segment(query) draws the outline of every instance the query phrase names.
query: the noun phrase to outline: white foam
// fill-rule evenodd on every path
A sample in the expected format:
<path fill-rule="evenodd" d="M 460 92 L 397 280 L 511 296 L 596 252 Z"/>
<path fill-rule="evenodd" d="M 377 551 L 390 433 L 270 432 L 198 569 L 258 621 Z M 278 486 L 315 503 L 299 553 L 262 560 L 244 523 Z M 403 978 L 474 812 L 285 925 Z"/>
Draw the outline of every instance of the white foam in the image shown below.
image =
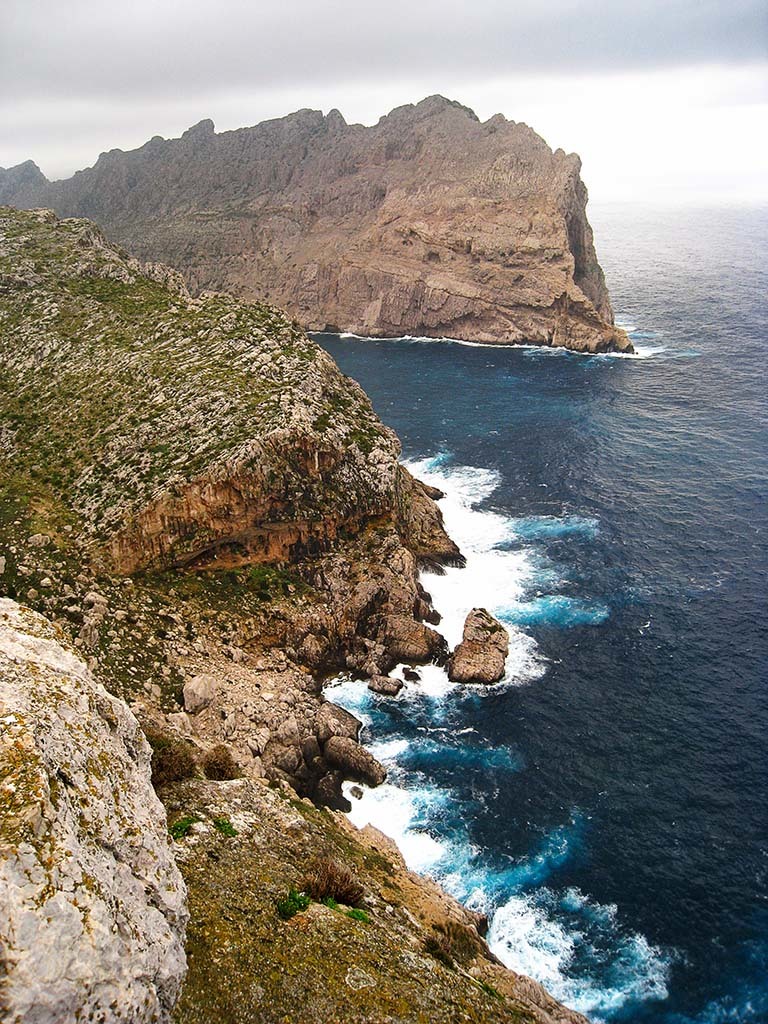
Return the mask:
<path fill-rule="evenodd" d="M 429 875 L 447 854 L 447 847 L 424 829 L 416 827 L 416 820 L 429 806 L 448 799 L 448 794 L 435 788 L 411 788 L 407 790 L 392 783 L 385 783 L 374 789 L 345 784 L 344 791 L 353 806 L 348 816 L 359 829 L 370 824 L 395 841 L 410 869 Z M 355 797 L 353 792 L 356 788 L 362 790 L 362 797 Z"/>
<path fill-rule="evenodd" d="M 568 890 L 560 902 L 536 879 L 519 870 L 526 862 L 498 871 L 484 865 L 482 856 L 461 833 L 460 822 L 450 840 L 437 837 L 429 825 L 446 816 L 448 804 L 458 804 L 455 793 L 430 783 L 423 775 L 399 768 L 414 741 L 395 736 L 376 740 L 367 748 L 390 769 L 388 782 L 374 789 L 348 784 L 343 788 L 353 807 L 348 817 L 360 829 L 369 823 L 394 840 L 410 869 L 434 877 L 458 898 L 490 915 L 489 945 L 505 964 L 542 982 L 556 998 L 599 1022 L 634 999 L 665 998 L 668 961 L 640 935 L 622 935 L 616 908 L 592 903 L 576 889 Z M 444 575 L 424 574 L 423 580 L 443 618 L 438 628 L 452 647 L 460 640 L 466 614 L 473 606 L 487 607 L 493 614 L 523 600 L 538 571 L 531 550 L 499 547 L 514 539 L 522 521 L 477 506 L 490 497 L 500 481 L 494 471 L 447 465 L 447 455 L 408 464 L 415 476 L 447 493 L 440 503 L 448 532 L 468 559 L 465 569 L 448 568 Z M 419 681 L 407 681 L 395 701 L 429 706 L 429 716 L 434 724 L 450 709 L 454 694 L 466 694 L 466 688 L 451 684 L 443 667 L 427 665 L 418 667 Z M 506 679 L 508 686 L 540 678 L 546 668 L 533 637 L 512 626 Z M 341 678 L 326 689 L 326 696 L 352 711 L 370 726 L 373 710 L 383 699 L 370 693 L 364 683 Z M 596 951 L 597 959 L 609 956 L 613 965 L 610 986 L 602 987 L 589 970 L 574 970 L 582 949 Z M 391 674 L 403 680 L 406 665 L 398 665 Z M 583 520 L 584 529 L 597 529 L 592 521 Z M 405 776 L 410 780 L 407 788 L 400 783 Z M 564 913 L 570 920 L 557 920 Z"/>
<path fill-rule="evenodd" d="M 555 356 L 573 356 L 591 358 L 645 359 L 665 351 L 665 347 L 660 345 L 641 347 L 633 338 L 634 353 L 615 352 L 595 353 L 578 351 L 560 346 L 554 346 L 545 344 L 480 342 L 446 336 L 437 337 L 404 335 L 400 336 L 374 337 L 357 335 L 351 332 L 342 332 L 338 337 L 349 340 L 410 343 L 411 344 L 448 344 L 476 348 L 521 350 Z M 632 321 L 621 321 L 617 318 L 615 323 L 630 335 L 638 329 Z"/>
<path fill-rule="evenodd" d="M 422 581 L 443 619 L 438 627 L 452 649 L 461 641 L 465 617 L 473 607 L 486 607 L 493 614 L 521 599 L 538 572 L 529 550 L 503 550 L 498 547 L 515 537 L 515 520 L 493 510 L 476 508 L 489 497 L 500 483 L 498 474 L 490 470 L 468 467 L 444 468 L 445 456 L 407 463 L 409 470 L 421 480 L 444 491 L 446 496 L 440 503 L 447 531 L 459 546 L 468 561 L 464 569 L 448 568 L 443 575 L 424 573 Z M 506 681 L 525 682 L 541 677 L 546 668 L 532 637 L 510 625 L 510 652 L 507 660 Z"/>

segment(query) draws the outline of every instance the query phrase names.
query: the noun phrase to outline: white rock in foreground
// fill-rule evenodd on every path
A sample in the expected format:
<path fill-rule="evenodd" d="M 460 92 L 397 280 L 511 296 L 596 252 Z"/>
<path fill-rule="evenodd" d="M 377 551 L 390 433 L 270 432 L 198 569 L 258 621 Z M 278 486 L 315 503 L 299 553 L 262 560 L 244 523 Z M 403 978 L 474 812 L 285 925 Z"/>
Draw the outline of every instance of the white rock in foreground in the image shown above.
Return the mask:
<path fill-rule="evenodd" d="M 186 890 L 171 851 L 164 810 L 150 783 L 150 750 L 134 716 L 123 703 L 106 693 L 48 620 L 6 599 L 0 599 L 0 1015 L 5 1024 L 63 1024 L 86 1020 L 133 1023 L 168 1021 L 185 972 Z"/>

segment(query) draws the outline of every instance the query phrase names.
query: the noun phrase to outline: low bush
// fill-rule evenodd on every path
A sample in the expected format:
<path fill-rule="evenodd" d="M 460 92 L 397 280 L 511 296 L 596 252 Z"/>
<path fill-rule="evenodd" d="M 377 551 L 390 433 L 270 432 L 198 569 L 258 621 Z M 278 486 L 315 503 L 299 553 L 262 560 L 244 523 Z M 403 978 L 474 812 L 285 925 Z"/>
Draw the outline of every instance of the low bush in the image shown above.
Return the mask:
<path fill-rule="evenodd" d="M 185 741 L 171 734 L 150 728 L 145 730 L 145 735 L 152 749 L 151 772 L 152 783 L 156 789 L 169 783 L 181 781 L 195 776 L 197 768 L 191 745 Z"/>
<path fill-rule="evenodd" d="M 361 902 L 364 895 L 364 888 L 349 868 L 330 857 L 320 857 L 311 862 L 302 882 L 302 890 L 319 903 L 329 899 L 350 907 L 355 907 Z"/>
<path fill-rule="evenodd" d="M 227 817 L 220 817 L 212 820 L 213 827 L 226 837 L 233 837 L 237 835 L 237 831 Z"/>
<path fill-rule="evenodd" d="M 169 832 L 174 839 L 182 839 L 188 835 L 193 825 L 200 820 L 196 815 L 186 815 L 176 820 L 169 828 Z"/>
<path fill-rule="evenodd" d="M 294 889 L 290 889 L 286 896 L 277 901 L 276 908 L 279 915 L 283 920 L 289 920 L 298 913 L 307 909 L 311 902 L 310 898 L 303 893 L 298 892 Z"/>
<path fill-rule="evenodd" d="M 432 934 L 424 941 L 424 950 L 449 968 L 455 968 L 456 964 L 467 964 L 483 952 L 483 945 L 475 933 L 468 927 L 456 921 L 447 921 L 433 926 Z"/>
<path fill-rule="evenodd" d="M 218 744 L 207 751 L 202 760 L 203 771 L 207 780 L 220 781 L 230 780 L 238 777 L 240 772 L 229 748 L 224 744 Z"/>
<path fill-rule="evenodd" d="M 366 923 L 370 922 L 369 916 L 364 910 L 355 908 L 346 911 L 346 915 L 352 919 Z"/>

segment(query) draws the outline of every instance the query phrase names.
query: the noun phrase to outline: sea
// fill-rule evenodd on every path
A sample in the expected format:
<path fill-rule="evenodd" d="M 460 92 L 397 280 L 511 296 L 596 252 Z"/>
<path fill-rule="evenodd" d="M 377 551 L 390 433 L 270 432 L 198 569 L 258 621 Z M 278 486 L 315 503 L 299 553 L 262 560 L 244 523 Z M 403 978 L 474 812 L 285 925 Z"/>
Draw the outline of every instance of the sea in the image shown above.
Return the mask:
<path fill-rule="evenodd" d="M 434 877 L 466 904 L 489 914 L 489 946 L 507 965 L 542 982 L 555 997 L 595 1022 L 711 1024 L 768 1022 L 768 707 L 766 359 L 768 355 L 768 208 L 660 208 L 619 205 L 589 209 L 617 318 L 637 347 L 635 356 L 583 356 L 558 350 L 495 347 L 415 338 L 376 340 L 321 334 L 318 341 L 369 394 L 378 413 L 402 438 L 404 460 L 419 478 L 446 491 L 441 505 L 448 530 L 467 557 L 467 568 L 423 575 L 451 644 L 458 642 L 467 610 L 485 606 L 509 628 L 511 644 L 505 680 L 490 688 L 451 685 L 443 669 L 427 665 L 396 699 L 374 696 L 360 680 L 333 680 L 326 695 L 363 719 L 365 743 L 390 771 L 385 785 L 352 798 L 354 823 L 371 822 L 398 842 L 410 867 Z"/>

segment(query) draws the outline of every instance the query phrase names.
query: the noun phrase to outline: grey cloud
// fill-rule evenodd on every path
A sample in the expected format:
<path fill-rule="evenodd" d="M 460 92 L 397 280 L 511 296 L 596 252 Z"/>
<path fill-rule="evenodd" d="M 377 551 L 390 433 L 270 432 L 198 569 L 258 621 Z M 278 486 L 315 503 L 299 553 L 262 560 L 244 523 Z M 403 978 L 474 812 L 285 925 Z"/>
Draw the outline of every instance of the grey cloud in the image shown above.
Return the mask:
<path fill-rule="evenodd" d="M 251 0 L 136 0 L 132 3 L 93 0 L 0 0 L 0 92 L 6 100 L 130 97 L 134 99 L 202 96 L 239 89 L 267 89 L 302 83 L 324 86 L 333 83 L 370 82 L 432 74 L 449 69 L 453 81 L 486 79 L 528 72 L 598 72 L 707 63 L 763 62 L 768 55 L 767 9 L 764 0 L 648 0 L 632 3 L 621 0 L 401 0 L 372 3 L 361 0 L 278 0 L 268 3 Z"/>

